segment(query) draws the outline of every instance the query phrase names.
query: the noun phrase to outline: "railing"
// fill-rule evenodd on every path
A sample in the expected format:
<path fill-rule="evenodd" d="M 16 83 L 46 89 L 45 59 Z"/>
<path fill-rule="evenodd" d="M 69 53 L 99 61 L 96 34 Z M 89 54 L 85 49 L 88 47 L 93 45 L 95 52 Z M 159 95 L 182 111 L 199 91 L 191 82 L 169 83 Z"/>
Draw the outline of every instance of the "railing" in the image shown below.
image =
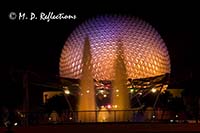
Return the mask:
<path fill-rule="evenodd" d="M 70 111 L 60 114 L 53 112 L 50 114 L 45 113 L 41 112 L 37 112 L 21 113 L 21 115 L 13 119 L 12 123 L 17 126 L 41 125 L 46 124 L 58 124 L 79 123 L 86 123 L 91 122 L 89 123 L 106 122 L 141 122 L 139 123 L 146 122 L 185 122 L 185 118 L 183 114 L 180 113 L 178 114 L 174 112 L 170 111 L 163 111 L 157 110 L 155 111 L 151 110 L 147 110 L 143 112 L 142 111 L 134 110 L 102 110 L 98 111 L 96 110 L 94 111 Z M 9 123 L 9 119 L 7 122 Z"/>

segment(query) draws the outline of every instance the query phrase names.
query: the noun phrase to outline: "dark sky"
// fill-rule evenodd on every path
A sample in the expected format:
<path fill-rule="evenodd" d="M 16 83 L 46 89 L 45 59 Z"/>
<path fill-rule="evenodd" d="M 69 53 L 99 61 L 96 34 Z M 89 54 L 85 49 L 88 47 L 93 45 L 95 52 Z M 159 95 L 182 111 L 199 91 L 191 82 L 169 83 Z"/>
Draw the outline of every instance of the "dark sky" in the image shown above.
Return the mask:
<path fill-rule="evenodd" d="M 174 81 L 183 81 L 189 77 L 190 73 L 194 74 L 194 70 L 198 70 L 199 65 L 198 50 L 194 48 L 200 43 L 197 43 L 197 29 L 199 13 L 196 4 L 188 3 L 158 3 L 158 5 L 143 2 L 135 4 L 122 2 L 115 5 L 105 4 L 107 3 L 102 4 L 96 3 L 94 7 L 89 4 L 87 6 L 72 4 L 66 5 L 60 8 L 48 7 L 47 6 L 38 8 L 34 7 L 25 7 L 9 6 L 3 13 L 3 22 L 6 22 L 2 25 L 3 37 L 1 43 L 1 57 L 3 57 L 0 64 L 1 70 L 1 81 L 9 80 L 8 72 L 11 68 L 19 70 L 22 70 L 29 66 L 31 70 L 40 74 L 47 73 L 51 75 L 58 75 L 59 60 L 60 54 L 65 41 L 74 28 L 87 19 L 97 15 L 110 14 L 121 14 L 137 16 L 151 24 L 160 34 L 166 43 L 168 48 L 171 60 L 171 68 L 172 70 L 171 75 Z M 8 16 L 10 12 L 23 13 L 29 14 L 32 12 L 36 14 L 43 12 L 49 13 L 47 12 L 62 13 L 76 15 L 78 19 L 72 20 L 52 20 L 49 22 L 37 20 L 32 21 L 28 20 L 10 20 Z"/>

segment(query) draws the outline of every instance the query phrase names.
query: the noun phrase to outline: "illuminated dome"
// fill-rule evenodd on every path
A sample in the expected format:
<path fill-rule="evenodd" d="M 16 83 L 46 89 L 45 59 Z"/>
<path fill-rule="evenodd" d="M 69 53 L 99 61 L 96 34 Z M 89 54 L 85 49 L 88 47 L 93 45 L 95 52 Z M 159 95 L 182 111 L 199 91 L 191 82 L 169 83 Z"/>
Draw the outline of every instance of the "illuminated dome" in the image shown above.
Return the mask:
<path fill-rule="evenodd" d="M 90 43 L 92 59 L 91 58 L 92 72 L 93 78 L 97 80 L 109 80 L 113 79 L 114 67 L 115 60 L 117 52 L 116 53 L 117 49 L 120 39 L 120 43 L 122 43 L 123 55 L 123 59 L 125 64 L 128 77 L 132 79 L 145 78 L 161 75 L 166 73 L 170 73 L 170 61 L 167 49 L 163 40 L 156 30 L 150 25 L 144 21 L 134 17 L 118 16 L 101 16 L 89 20 L 83 23 L 74 30 L 66 41 L 61 53 L 60 62 L 60 76 L 67 78 L 80 79 L 82 72 L 83 63 L 82 62 L 83 50 L 86 36 L 88 37 Z"/>

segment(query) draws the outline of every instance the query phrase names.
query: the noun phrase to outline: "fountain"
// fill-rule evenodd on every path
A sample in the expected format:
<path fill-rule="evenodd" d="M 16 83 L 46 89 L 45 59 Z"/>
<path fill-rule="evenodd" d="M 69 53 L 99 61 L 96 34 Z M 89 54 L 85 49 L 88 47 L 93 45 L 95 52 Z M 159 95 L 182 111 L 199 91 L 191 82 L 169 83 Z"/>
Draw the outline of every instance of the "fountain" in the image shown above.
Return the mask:
<path fill-rule="evenodd" d="M 95 98 L 94 83 L 93 79 L 92 74 L 91 57 L 92 59 L 90 48 L 90 44 L 89 39 L 87 36 L 84 43 L 83 53 L 82 62 L 83 64 L 82 75 L 80 79 L 80 88 L 81 88 L 79 100 L 78 109 L 78 121 L 83 122 L 95 122 L 96 120 L 96 112 L 95 114 L 96 105 Z"/>
<path fill-rule="evenodd" d="M 118 47 L 116 56 L 117 56 L 115 61 L 114 68 L 115 73 L 114 80 L 112 84 L 113 88 L 112 95 L 112 106 L 113 110 L 117 110 L 114 115 L 111 116 L 111 121 L 128 121 L 130 117 L 128 116 L 130 116 L 128 111 L 124 111 L 126 110 L 130 110 L 130 106 L 129 93 L 126 83 L 127 83 L 127 73 L 124 61 L 124 56 L 122 46 L 122 44 L 119 40 L 118 45 Z M 112 118 L 114 116 L 116 117 L 114 118 Z"/>
<path fill-rule="evenodd" d="M 113 88 L 112 93 L 111 103 L 112 107 L 111 112 L 110 112 L 106 109 L 103 110 L 101 109 L 98 115 L 96 112 L 96 103 L 95 98 L 94 81 L 92 75 L 92 70 L 91 61 L 92 57 L 91 55 L 89 38 L 87 37 L 85 40 L 83 51 L 83 56 L 82 60 L 83 64 L 82 75 L 80 79 L 80 85 L 81 89 L 80 94 L 78 108 L 78 121 L 83 122 L 93 122 L 100 121 L 98 122 L 107 121 L 128 121 L 130 118 L 130 113 L 123 110 L 129 110 L 130 108 L 129 92 L 126 84 L 127 80 L 127 76 L 126 69 L 123 59 L 124 61 L 122 46 L 122 44 L 119 40 L 118 44 L 118 48 L 117 50 L 116 59 L 114 65 L 115 74 L 113 83 L 112 84 Z"/>
<path fill-rule="evenodd" d="M 77 108 L 80 113 L 75 116 L 77 120 L 85 122 L 96 121 L 126 121 L 130 118 L 125 110 L 133 109 L 136 105 L 132 103 L 132 108 L 129 107 L 129 95 L 131 93 L 132 97 L 132 102 L 136 102 L 140 106 L 137 110 L 144 107 L 139 98 L 143 99 L 152 87 L 151 84 L 156 85 L 151 79 L 164 74 L 169 74 L 171 70 L 170 67 L 170 60 L 168 52 L 163 39 L 153 27 L 144 21 L 132 16 L 105 15 L 107 16 L 100 16 L 90 19 L 83 23 L 72 32 L 66 41 L 61 54 L 60 61 L 60 77 L 74 79 L 81 79 L 80 86 L 81 90 L 79 98 L 79 103 L 77 104 Z M 107 88 L 102 88 L 108 90 L 109 94 L 104 96 L 110 99 L 105 102 L 96 101 L 96 89 L 94 84 L 94 80 L 98 82 L 107 80 L 113 83 Z M 130 85 L 131 85 L 130 92 L 126 87 L 127 79 L 131 79 Z M 157 97 L 154 106 L 155 107 L 157 101 L 159 97 Z M 147 82 L 142 83 L 144 78 Z M 93 110 L 89 113 L 85 111 Z M 89 36 L 85 38 L 84 34 Z M 159 84 L 164 81 L 159 81 Z M 121 39 L 121 43 L 118 39 Z M 102 105 L 105 107 L 100 107 Z M 124 111 L 117 111 L 122 110 Z"/>

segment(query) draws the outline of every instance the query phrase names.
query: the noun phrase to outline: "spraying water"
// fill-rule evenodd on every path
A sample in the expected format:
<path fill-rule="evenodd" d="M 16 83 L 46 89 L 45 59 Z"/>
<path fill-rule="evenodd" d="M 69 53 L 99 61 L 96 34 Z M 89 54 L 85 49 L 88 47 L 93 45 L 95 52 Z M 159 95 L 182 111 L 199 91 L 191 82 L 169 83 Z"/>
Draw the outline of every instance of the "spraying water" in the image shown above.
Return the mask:
<path fill-rule="evenodd" d="M 113 84 L 112 101 L 112 105 L 114 110 L 118 110 L 120 111 L 116 111 L 115 118 L 116 116 L 115 121 L 128 121 L 129 117 L 129 113 L 123 110 L 129 110 L 130 108 L 129 92 L 126 84 L 127 82 L 127 73 L 123 57 L 122 43 L 119 40 L 118 44 L 117 55 L 115 62 L 114 68 L 115 72 L 114 80 L 112 84 Z"/>
<path fill-rule="evenodd" d="M 92 58 L 90 48 L 90 44 L 88 36 L 85 40 L 83 51 L 83 59 L 82 57 L 83 66 L 82 75 L 80 81 L 80 85 L 81 89 L 79 101 L 78 108 L 78 120 L 82 122 L 95 122 L 96 120 L 95 110 L 96 108 L 95 99 L 94 82 L 92 77 L 92 73 L 91 58 Z"/>

